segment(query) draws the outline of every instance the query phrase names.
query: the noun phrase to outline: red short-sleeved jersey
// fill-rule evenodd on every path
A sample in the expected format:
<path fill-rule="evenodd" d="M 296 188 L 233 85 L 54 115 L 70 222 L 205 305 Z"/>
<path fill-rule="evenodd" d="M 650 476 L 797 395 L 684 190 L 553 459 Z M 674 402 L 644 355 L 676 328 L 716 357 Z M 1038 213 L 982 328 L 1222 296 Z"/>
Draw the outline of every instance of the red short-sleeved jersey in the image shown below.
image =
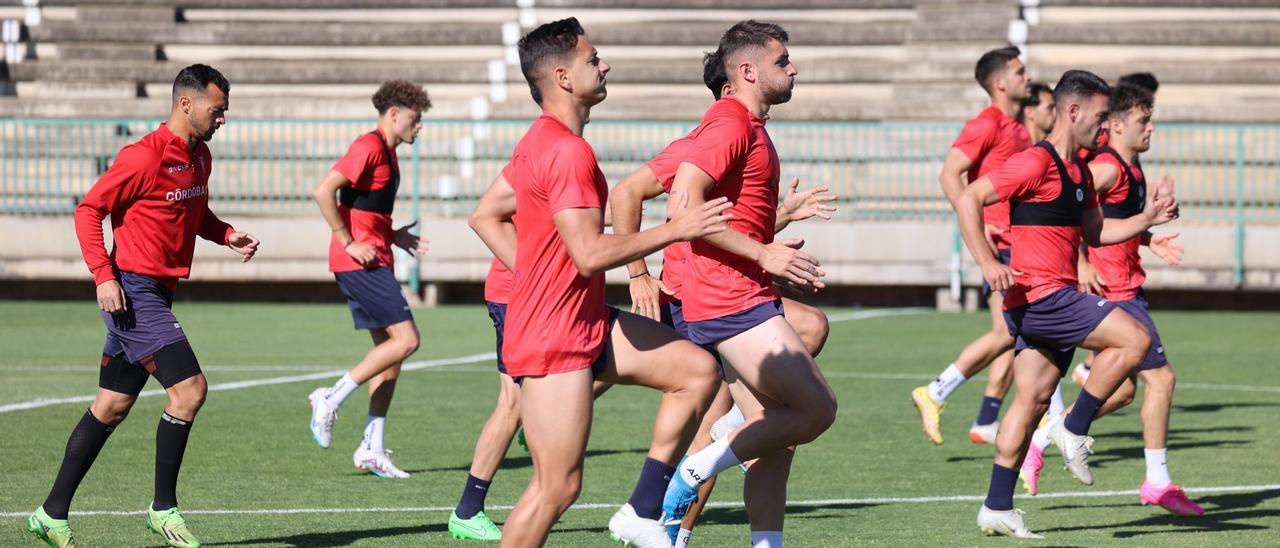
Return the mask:
<path fill-rule="evenodd" d="M 351 184 L 352 189 L 362 191 L 374 191 L 382 189 L 391 181 L 395 171 L 391 165 L 398 162 L 395 151 L 391 149 L 389 158 L 379 129 L 372 133 L 367 133 L 356 139 L 348 149 L 344 156 L 333 165 L 332 169 L 344 175 Z M 339 204 L 339 212 L 355 240 L 373 246 L 376 254 L 375 262 L 369 266 L 393 267 L 394 260 L 391 248 L 393 236 L 392 219 L 390 214 L 362 210 Z M 366 269 L 348 255 L 335 233 L 331 238 L 329 253 L 329 268 L 331 272 L 345 272 Z"/>
<path fill-rule="evenodd" d="M 1121 301 L 1135 298 L 1145 280 L 1145 272 L 1142 267 L 1139 251 L 1141 236 L 1137 235 L 1127 241 L 1114 245 L 1099 247 L 1086 247 L 1086 257 L 1107 285 L 1103 289 L 1103 297 L 1112 301 Z M 1114 166 L 1117 172 L 1117 178 L 1108 189 L 1098 194 L 1099 201 L 1103 204 L 1122 204 L 1132 189 L 1138 190 L 1135 184 L 1145 189 L 1145 176 L 1140 165 L 1128 166 L 1114 155 L 1103 153 L 1097 154 L 1092 163 L 1104 163 Z"/>
<path fill-rule="evenodd" d="M 503 263 L 495 258 L 492 262 L 485 281 L 484 288 L 484 297 L 485 301 L 499 304 L 507 304 L 509 301 L 513 283 L 513 275 L 511 271 L 507 269 Z"/>
<path fill-rule="evenodd" d="M 544 114 L 535 121 L 516 147 L 503 175 L 516 192 L 517 210 L 513 219 L 517 235 L 516 271 L 505 324 L 503 359 L 512 377 L 538 376 L 587 368 L 599 357 L 607 341 L 608 310 L 605 301 L 603 272 L 588 278 L 579 274 L 554 224 L 553 215 L 564 210 L 578 208 L 598 208 L 602 227 L 608 188 L 591 146 L 554 117 Z"/>
<path fill-rule="evenodd" d="M 1014 223 L 1011 227 L 1012 243 L 1011 269 L 1024 273 L 1015 278 L 1013 286 L 1005 293 L 1004 309 L 1012 309 L 1038 300 L 1063 287 L 1078 286 L 1077 261 L 1082 232 L 1080 224 L 1072 226 L 1025 226 Z M 1033 147 L 1012 157 L 1000 168 L 988 175 L 1002 201 L 1013 201 L 1025 203 L 1048 203 L 1058 199 L 1063 189 L 1063 182 L 1053 157 L 1042 147 Z M 1076 200 L 1082 202 L 1085 210 L 1099 207 L 1088 170 L 1073 160 L 1065 163 Z"/>
<path fill-rule="evenodd" d="M 697 128 L 688 137 L 692 142 L 684 161 L 700 168 L 714 180 L 715 184 L 706 194 L 708 200 L 723 196 L 734 204 L 727 212 L 732 215 L 729 227 L 760 243 L 773 243 L 779 187 L 780 165 L 775 148 L 764 127 L 764 120 L 752 113 L 737 99 L 727 96 L 711 106 Z M 690 275 L 682 285 L 685 289 L 682 299 L 686 321 L 703 321 L 736 313 L 781 297 L 770 275 L 752 260 L 734 254 L 701 240 L 691 241 Z"/>
<path fill-rule="evenodd" d="M 1031 146 L 1030 137 L 1026 127 L 1015 119 L 1006 115 L 998 108 L 991 106 L 966 123 L 961 133 L 952 145 L 972 161 L 967 173 L 968 183 L 973 182 L 1003 165 L 1009 158 Z M 999 248 L 1009 248 L 1009 209 L 1007 203 L 1002 202 L 984 207 L 984 221 L 1000 230 L 993 238 Z"/>
<path fill-rule="evenodd" d="M 678 167 L 685 159 L 693 141 L 688 137 L 683 137 L 672 142 L 646 164 L 666 192 L 670 192 Z M 690 244 L 686 242 L 676 242 L 667 246 L 663 252 L 663 266 L 661 278 L 667 289 L 672 292 L 674 300 L 679 300 L 682 279 L 687 276 L 687 263 L 690 252 Z M 665 294 L 660 294 L 661 300 L 668 301 L 670 297 Z"/>

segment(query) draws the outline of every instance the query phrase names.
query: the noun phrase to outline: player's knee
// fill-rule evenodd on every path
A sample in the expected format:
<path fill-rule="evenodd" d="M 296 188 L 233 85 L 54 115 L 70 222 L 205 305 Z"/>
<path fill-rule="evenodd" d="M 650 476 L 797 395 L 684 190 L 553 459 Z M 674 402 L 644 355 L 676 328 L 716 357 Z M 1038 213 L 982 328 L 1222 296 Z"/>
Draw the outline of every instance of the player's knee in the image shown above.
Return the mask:
<path fill-rule="evenodd" d="M 406 359 L 417 351 L 420 344 L 420 340 L 416 332 L 409 331 L 401 335 L 391 337 L 385 344 L 389 344 L 399 360 Z"/>
<path fill-rule="evenodd" d="M 207 382 L 202 375 L 187 380 L 175 386 L 169 390 L 170 407 L 177 412 L 179 418 L 193 418 L 205 402 L 207 395 Z"/>
<path fill-rule="evenodd" d="M 811 356 L 815 357 L 820 353 L 828 338 L 830 329 L 829 321 L 826 315 L 820 311 L 817 311 L 808 321 L 804 322 L 804 329 L 799 334 Z"/>
<path fill-rule="evenodd" d="M 690 363 L 682 369 L 683 379 L 683 385 L 680 389 L 706 395 L 709 401 L 719 388 L 721 382 L 720 365 L 716 358 L 708 352 L 699 351 L 688 353 Z"/>
<path fill-rule="evenodd" d="M 1127 356 L 1135 365 L 1140 364 L 1150 350 L 1151 342 L 1151 338 L 1145 329 L 1140 328 L 1135 330 L 1134 334 L 1131 338 L 1126 352 Z"/>
<path fill-rule="evenodd" d="M 98 421 L 108 426 L 116 426 L 122 423 L 127 417 L 131 409 L 134 400 L 130 399 L 126 400 L 113 400 L 103 401 L 95 401 L 90 410 L 90 411 Z"/>
<path fill-rule="evenodd" d="M 562 512 L 568 509 L 577 499 L 581 490 L 581 474 L 574 474 L 562 481 L 545 483 L 541 484 L 540 488 L 540 492 L 543 497 L 545 502 L 555 506 Z"/>
<path fill-rule="evenodd" d="M 836 418 L 837 406 L 834 395 L 828 395 L 813 401 L 807 410 L 799 435 L 800 439 L 797 444 L 808 443 L 815 440 L 832 426 Z"/>
<path fill-rule="evenodd" d="M 1176 382 L 1176 376 L 1170 367 L 1166 366 L 1148 370 L 1146 373 L 1145 380 L 1148 389 L 1162 393 L 1172 395 Z"/>

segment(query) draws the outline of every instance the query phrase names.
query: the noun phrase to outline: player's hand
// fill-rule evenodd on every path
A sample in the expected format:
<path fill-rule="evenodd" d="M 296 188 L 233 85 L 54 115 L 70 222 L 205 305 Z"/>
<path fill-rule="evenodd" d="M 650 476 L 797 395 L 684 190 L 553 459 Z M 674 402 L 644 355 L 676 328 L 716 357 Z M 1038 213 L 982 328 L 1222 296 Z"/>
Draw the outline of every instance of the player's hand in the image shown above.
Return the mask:
<path fill-rule="evenodd" d="M 1014 270 L 1008 266 L 1003 264 L 993 258 L 981 265 L 983 275 L 991 289 L 994 291 L 1007 291 L 1013 284 L 1015 277 L 1022 275 L 1022 272 Z"/>
<path fill-rule="evenodd" d="M 127 311 L 127 304 L 122 288 L 117 280 L 113 279 L 99 284 L 96 289 L 98 306 L 101 310 L 114 315 L 122 312 Z"/>
<path fill-rule="evenodd" d="M 1149 249 L 1171 266 L 1178 266 L 1183 258 L 1184 247 L 1173 241 L 1180 234 L 1176 233 L 1171 233 L 1167 234 L 1156 234 L 1152 235 L 1149 245 Z"/>
<path fill-rule="evenodd" d="M 820 260 L 806 253 L 799 251 L 805 241 L 798 239 L 786 239 L 776 241 L 765 246 L 758 260 L 758 264 L 771 275 L 793 285 L 802 290 L 807 289 L 813 292 L 826 286 L 821 279 L 826 274 L 820 267 Z"/>
<path fill-rule="evenodd" d="M 1100 296 L 1102 295 L 1103 288 L 1107 285 L 1092 265 L 1081 256 L 1078 261 L 1078 287 L 1080 291 Z"/>
<path fill-rule="evenodd" d="M 727 229 L 727 221 L 732 215 L 724 212 L 733 205 L 726 197 L 720 197 L 706 202 L 697 208 L 692 209 L 688 207 L 688 192 L 680 192 L 673 195 L 668 207 L 668 223 L 673 225 L 678 241 L 690 241 L 721 232 Z"/>
<path fill-rule="evenodd" d="M 418 220 L 412 223 L 404 226 L 394 231 L 393 236 L 393 244 L 403 249 L 412 255 L 423 254 L 427 253 L 429 246 L 429 241 L 410 231 L 418 224 Z"/>
<path fill-rule="evenodd" d="M 632 304 L 631 312 L 661 322 L 660 294 L 674 295 L 660 280 L 646 273 L 630 279 L 629 286 Z"/>
<path fill-rule="evenodd" d="M 367 266 L 377 259 L 375 250 L 372 246 L 353 240 L 343 248 L 347 253 L 355 262 L 361 266 Z"/>
<path fill-rule="evenodd" d="M 1175 198 L 1175 203 L 1172 209 L 1172 215 L 1174 219 L 1179 218 L 1179 210 L 1174 193 L 1174 183 L 1173 179 L 1170 175 L 1165 174 L 1156 185 L 1154 192 L 1156 199 L 1168 196 Z"/>
<path fill-rule="evenodd" d="M 253 258 L 259 247 L 260 242 L 256 237 L 244 232 L 233 232 L 227 239 L 227 246 L 242 256 L 242 262 L 247 262 Z"/>
<path fill-rule="evenodd" d="M 1144 209 L 1151 226 L 1163 224 L 1179 217 L 1178 203 L 1173 191 L 1173 179 L 1167 175 L 1158 182 L 1154 191 L 1148 193 Z"/>
<path fill-rule="evenodd" d="M 826 204 L 837 199 L 837 195 L 829 194 L 829 187 L 825 186 L 815 187 L 798 193 L 799 177 L 791 179 L 788 191 L 783 201 L 782 212 L 788 221 L 801 221 L 815 216 L 828 221 L 831 217 L 826 212 L 836 211 L 837 207 Z"/>
<path fill-rule="evenodd" d="M 999 250 L 995 240 L 995 236 L 1004 232 L 994 225 L 988 224 L 984 224 L 984 235 L 989 246 L 993 254 L 998 254 Z"/>

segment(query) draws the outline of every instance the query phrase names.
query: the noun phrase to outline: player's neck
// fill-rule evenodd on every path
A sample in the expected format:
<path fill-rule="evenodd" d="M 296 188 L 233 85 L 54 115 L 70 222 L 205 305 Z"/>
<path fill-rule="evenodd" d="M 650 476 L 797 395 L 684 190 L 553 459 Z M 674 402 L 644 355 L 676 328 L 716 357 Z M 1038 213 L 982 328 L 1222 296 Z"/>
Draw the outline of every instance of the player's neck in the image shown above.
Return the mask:
<path fill-rule="evenodd" d="M 765 101 L 762 95 L 754 90 L 743 90 L 730 96 L 728 96 L 740 102 L 746 107 L 748 111 L 753 113 L 758 117 L 764 120 L 768 118 L 768 113 L 772 105 Z"/>
<path fill-rule="evenodd" d="M 184 117 L 180 116 L 175 112 L 169 119 L 166 124 L 170 132 L 183 140 L 189 153 L 194 153 L 196 147 L 199 141 L 195 137 L 195 133 Z"/>
<path fill-rule="evenodd" d="M 377 128 L 381 133 L 385 140 L 388 148 L 394 150 L 401 142 L 399 138 L 393 133 L 389 120 L 384 120 L 380 119 Z"/>
<path fill-rule="evenodd" d="M 1041 130 L 1034 124 L 1027 124 L 1026 127 L 1031 138 L 1032 145 L 1046 139 L 1047 134 Z"/>
<path fill-rule="evenodd" d="M 1127 164 L 1132 165 L 1135 163 L 1138 158 L 1139 154 L 1137 151 L 1125 146 L 1121 139 L 1117 139 L 1115 135 L 1111 135 L 1108 140 L 1108 144 Z"/>
<path fill-rule="evenodd" d="M 543 101 L 542 108 L 543 114 L 553 117 L 564 125 L 574 134 L 581 137 L 585 126 L 589 122 L 590 106 L 571 100 L 554 100 L 547 98 Z"/>
<path fill-rule="evenodd" d="M 990 106 L 995 107 L 1008 117 L 1013 118 L 1016 114 L 1019 107 L 1019 102 L 1011 99 L 1006 95 L 1002 93 L 995 93 L 991 98 Z"/>
<path fill-rule="evenodd" d="M 1054 147 L 1060 158 L 1065 160 L 1075 157 L 1081 147 L 1072 134 L 1069 120 L 1059 118 L 1055 124 L 1054 130 L 1050 132 L 1045 139 L 1050 145 Z"/>

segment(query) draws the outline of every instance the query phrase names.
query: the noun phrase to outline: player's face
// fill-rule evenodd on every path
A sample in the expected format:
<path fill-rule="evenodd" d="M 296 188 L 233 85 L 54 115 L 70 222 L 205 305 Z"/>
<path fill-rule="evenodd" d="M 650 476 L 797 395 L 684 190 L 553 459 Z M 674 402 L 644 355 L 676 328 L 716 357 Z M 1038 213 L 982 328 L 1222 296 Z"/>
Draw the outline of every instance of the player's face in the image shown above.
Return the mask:
<path fill-rule="evenodd" d="M 392 127 L 392 131 L 401 142 L 411 144 L 415 142 L 417 136 L 422 128 L 421 120 L 422 116 L 421 111 L 414 109 L 405 108 L 394 106 L 389 109 L 388 114 L 391 118 Z"/>
<path fill-rule="evenodd" d="M 193 93 L 188 96 L 183 95 L 189 102 L 184 105 L 184 111 L 196 139 L 206 142 L 210 140 L 218 128 L 226 122 L 225 114 L 229 107 L 228 95 L 211 82 L 207 87 L 204 93 Z"/>
<path fill-rule="evenodd" d="M 1151 111 L 1139 106 L 1129 111 L 1121 118 L 1112 118 L 1110 122 L 1113 134 L 1123 139 L 1126 146 L 1140 153 L 1149 150 L 1154 127 Z"/>
<path fill-rule="evenodd" d="M 1052 131 L 1056 117 L 1055 105 L 1052 93 L 1046 92 L 1041 92 L 1040 97 L 1040 103 L 1029 110 L 1026 119 L 1042 132 L 1046 134 Z"/>
<path fill-rule="evenodd" d="M 606 80 L 606 74 L 610 70 L 610 66 L 600 58 L 597 51 L 585 36 L 579 36 L 573 57 L 566 68 L 566 76 L 572 88 L 573 94 L 582 99 L 589 106 L 602 102 L 607 97 Z"/>
<path fill-rule="evenodd" d="M 1012 100 L 1019 101 L 1029 97 L 1029 89 L 1031 78 L 1025 66 L 1020 59 L 1015 58 L 1007 61 L 1007 67 L 1003 74 L 1002 78 L 1006 94 Z"/>
<path fill-rule="evenodd" d="M 786 103 L 790 100 L 794 86 L 794 81 L 798 72 L 794 64 L 790 59 L 788 50 L 780 41 L 771 40 L 757 62 L 759 83 L 765 101 L 771 105 Z"/>
<path fill-rule="evenodd" d="M 1082 147 L 1092 150 L 1097 147 L 1098 138 L 1103 128 L 1103 124 L 1108 115 L 1107 111 L 1109 100 L 1106 95 L 1093 95 L 1086 98 L 1080 98 L 1078 103 L 1071 102 L 1069 116 L 1072 122 L 1073 136 Z"/>

